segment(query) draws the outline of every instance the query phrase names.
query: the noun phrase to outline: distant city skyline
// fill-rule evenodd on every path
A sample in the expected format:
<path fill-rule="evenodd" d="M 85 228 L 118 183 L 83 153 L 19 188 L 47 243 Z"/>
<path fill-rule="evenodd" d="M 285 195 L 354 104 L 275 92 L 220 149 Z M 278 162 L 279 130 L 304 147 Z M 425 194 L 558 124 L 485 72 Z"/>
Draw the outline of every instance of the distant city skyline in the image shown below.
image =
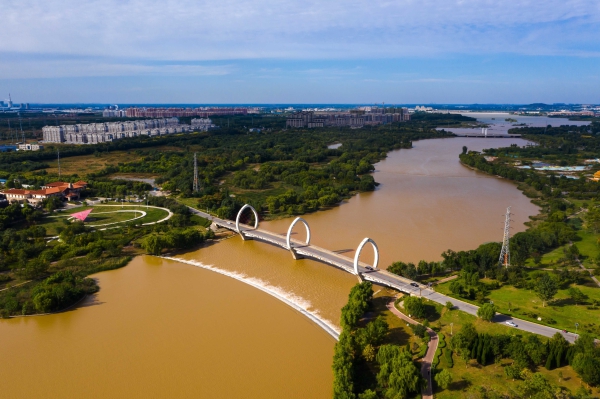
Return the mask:
<path fill-rule="evenodd" d="M 321 2 L 258 0 L 246 3 L 239 0 L 162 2 L 150 0 L 87 2 L 49 0 L 28 5 L 27 12 L 16 2 L 3 3 L 3 39 L 0 43 L 0 100 L 12 93 L 14 103 L 209 103 L 213 104 L 256 103 L 450 103 L 600 103 L 600 5 L 580 0 L 545 0 L 543 4 L 526 2 L 497 3 L 479 0 L 368 1 L 362 0 Z"/>

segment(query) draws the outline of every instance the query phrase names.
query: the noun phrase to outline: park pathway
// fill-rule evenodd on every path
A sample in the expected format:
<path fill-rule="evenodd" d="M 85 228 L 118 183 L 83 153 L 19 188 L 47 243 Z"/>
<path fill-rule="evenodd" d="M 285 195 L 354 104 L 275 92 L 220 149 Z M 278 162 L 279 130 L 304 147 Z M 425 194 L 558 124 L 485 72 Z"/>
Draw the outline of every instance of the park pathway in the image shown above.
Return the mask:
<path fill-rule="evenodd" d="M 430 337 L 430 340 L 428 344 L 428 349 L 422 360 L 421 373 L 424 379 L 428 382 L 427 387 L 422 389 L 422 399 L 433 399 L 432 380 L 431 371 L 431 366 L 438 344 L 438 335 L 431 329 L 427 327 L 427 331 Z M 403 314 L 394 305 L 396 298 L 393 298 L 386 306 L 392 313 L 401 319 L 411 324 L 421 324 L 416 321 Z"/>
<path fill-rule="evenodd" d="M 449 281 L 453 280 L 459 277 L 458 273 L 457 275 L 450 276 L 439 280 L 433 283 L 435 285 L 442 284 Z"/>
<path fill-rule="evenodd" d="M 577 257 L 576 255 L 575 259 L 581 269 L 588 272 L 591 279 L 600 287 L 600 282 L 594 275 L 592 270 L 586 268 L 581 261 L 578 255 Z M 569 242 L 570 246 L 573 246 L 573 242 L 571 241 Z"/>

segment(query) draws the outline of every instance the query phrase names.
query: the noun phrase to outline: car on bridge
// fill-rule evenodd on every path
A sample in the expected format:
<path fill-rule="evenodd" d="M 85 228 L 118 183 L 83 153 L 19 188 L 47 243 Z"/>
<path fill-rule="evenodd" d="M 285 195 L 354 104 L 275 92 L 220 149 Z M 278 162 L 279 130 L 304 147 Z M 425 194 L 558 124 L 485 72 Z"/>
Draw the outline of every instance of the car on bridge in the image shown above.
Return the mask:
<path fill-rule="evenodd" d="M 409 284 L 412 286 L 415 287 L 419 288 L 417 287 L 419 287 L 418 283 L 413 282 Z"/>
<path fill-rule="evenodd" d="M 366 266 L 365 269 L 368 271 L 366 272 L 371 272 L 375 270 L 370 266 Z"/>

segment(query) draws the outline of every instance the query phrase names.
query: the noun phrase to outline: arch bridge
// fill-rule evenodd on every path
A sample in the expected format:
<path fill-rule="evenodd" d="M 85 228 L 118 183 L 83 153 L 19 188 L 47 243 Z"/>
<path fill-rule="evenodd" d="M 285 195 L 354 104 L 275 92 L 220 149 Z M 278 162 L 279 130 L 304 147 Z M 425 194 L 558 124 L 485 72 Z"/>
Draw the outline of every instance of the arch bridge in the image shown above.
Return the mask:
<path fill-rule="evenodd" d="M 364 238 L 358 245 L 354 258 L 352 259 L 332 251 L 311 244 L 311 230 L 307 220 L 297 216 L 291 223 L 285 236 L 259 228 L 259 214 L 250 204 L 245 204 L 239 211 L 236 216 L 235 222 L 217 218 L 196 210 L 194 211 L 209 219 L 217 226 L 237 232 L 243 240 L 259 240 L 274 245 L 290 252 L 293 258 L 297 260 L 307 258 L 336 267 L 354 275 L 361 281 L 366 280 L 387 286 L 408 293 L 415 293 L 415 288 L 410 285 L 411 281 L 377 268 L 379 260 L 379 250 L 374 240 L 368 237 Z M 369 244 L 374 250 L 374 259 L 372 264 L 367 264 L 359 260 L 363 248 Z M 306 236 L 305 240 L 292 239 L 292 233 L 299 224 L 304 225 Z M 247 225 L 240 222 L 243 214 L 250 212 L 254 217 L 254 225 Z"/>

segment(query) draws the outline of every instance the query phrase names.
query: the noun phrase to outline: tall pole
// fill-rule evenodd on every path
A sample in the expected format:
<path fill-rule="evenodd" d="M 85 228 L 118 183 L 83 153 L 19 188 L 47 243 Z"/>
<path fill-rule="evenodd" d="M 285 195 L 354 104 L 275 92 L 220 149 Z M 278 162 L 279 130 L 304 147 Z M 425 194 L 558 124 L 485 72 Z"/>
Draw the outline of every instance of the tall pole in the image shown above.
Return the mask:
<path fill-rule="evenodd" d="M 25 143 L 25 137 L 24 132 L 22 126 L 22 120 L 20 112 L 18 114 L 20 128 L 23 142 L 24 145 Z"/>
<path fill-rule="evenodd" d="M 198 173 L 197 162 L 197 153 L 194 153 L 194 167 L 193 186 L 193 190 L 194 192 L 198 192 L 199 190 Z"/>
<path fill-rule="evenodd" d="M 59 179 L 61 178 L 61 174 L 60 159 L 60 154 L 58 149 L 57 148 L 57 153 L 58 167 L 58 171 Z"/>
<path fill-rule="evenodd" d="M 503 243 L 501 251 L 499 258 L 499 266 L 503 266 L 507 269 L 510 264 L 510 251 L 509 247 L 510 231 L 510 218 L 511 214 L 510 210 L 511 208 L 510 205 L 507 209 L 505 216 L 505 223 L 504 230 Z"/>

